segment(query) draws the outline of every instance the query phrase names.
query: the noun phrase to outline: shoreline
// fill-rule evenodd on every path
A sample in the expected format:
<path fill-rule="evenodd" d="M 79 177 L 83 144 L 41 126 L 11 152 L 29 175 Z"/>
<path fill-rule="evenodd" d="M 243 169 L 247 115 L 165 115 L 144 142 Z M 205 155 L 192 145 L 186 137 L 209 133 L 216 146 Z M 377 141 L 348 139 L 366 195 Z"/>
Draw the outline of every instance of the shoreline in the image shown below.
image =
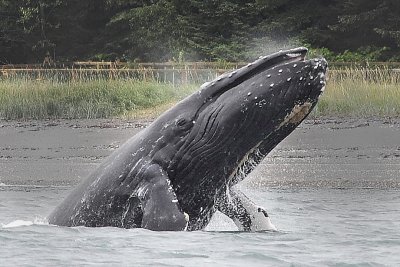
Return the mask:
<path fill-rule="evenodd" d="M 9 127 L 21 128 L 34 127 L 47 127 L 64 126 L 76 128 L 101 128 L 99 129 L 108 128 L 145 128 L 155 120 L 158 118 L 156 117 L 124 118 L 115 117 L 113 118 L 101 118 L 79 119 L 60 118 L 54 119 L 50 118 L 42 119 L 15 119 L 9 120 L 0 118 L 0 128 Z M 378 116 L 372 117 L 346 117 L 340 116 L 320 117 L 322 116 L 314 117 L 311 115 L 300 124 L 335 124 L 339 125 L 344 124 L 349 124 L 346 127 L 357 127 L 357 125 L 371 123 L 379 123 L 391 125 L 395 125 L 400 124 L 400 117 L 382 117 Z M 354 126 L 350 126 L 350 124 L 356 125 Z"/>
<path fill-rule="evenodd" d="M 334 188 L 362 187 L 367 188 L 400 188 L 400 145 L 397 140 L 400 135 L 400 119 L 380 118 L 359 119 L 351 118 L 320 118 L 305 120 L 298 128 L 274 149 L 244 182 L 248 186 L 275 188 L 327 187 Z M 70 187 L 78 183 L 92 171 L 111 153 L 131 137 L 150 124 L 152 120 L 146 119 L 134 119 L 112 119 L 6 121 L 0 119 L 0 190 L 8 190 L 13 186 L 20 186 L 18 190 L 29 190 L 29 187 Z"/>

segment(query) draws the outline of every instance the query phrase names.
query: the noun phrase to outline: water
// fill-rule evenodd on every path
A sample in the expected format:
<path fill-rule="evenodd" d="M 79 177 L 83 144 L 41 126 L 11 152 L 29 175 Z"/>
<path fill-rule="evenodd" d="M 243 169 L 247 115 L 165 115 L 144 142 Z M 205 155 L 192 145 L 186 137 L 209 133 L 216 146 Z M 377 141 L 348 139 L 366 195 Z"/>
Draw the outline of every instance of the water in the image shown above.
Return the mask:
<path fill-rule="evenodd" d="M 240 188 L 256 203 L 266 208 L 278 232 L 240 233 L 231 221 L 221 214 L 217 214 L 205 231 L 189 232 L 154 232 L 142 229 L 92 228 L 79 227 L 71 228 L 48 225 L 45 218 L 75 185 L 77 181 L 93 168 L 120 143 L 132 134 L 129 128 L 105 128 L 58 126 L 45 127 L 32 131 L 37 125 L 25 128 L 9 126 L 0 127 L 0 266 L 269 266 L 400 266 L 400 145 L 398 141 L 400 126 L 372 123 L 354 127 L 326 124 L 320 125 L 304 124 L 278 147 Z"/>
<path fill-rule="evenodd" d="M 14 187 L 2 186 L 0 197 L 0 252 L 1 266 L 69 266 L 73 265 L 132 266 L 323 266 L 398 266 L 400 262 L 400 194 L 399 190 L 363 189 L 252 189 L 244 188 L 245 192 L 253 199 L 267 208 L 274 223 L 278 228 L 279 232 L 248 233 L 236 232 L 235 226 L 221 214 L 216 215 L 206 231 L 190 232 L 154 232 L 142 229 L 92 228 L 79 227 L 75 228 L 61 227 L 48 225 L 44 218 L 61 198 L 65 196 L 70 188 L 56 188 Z"/>

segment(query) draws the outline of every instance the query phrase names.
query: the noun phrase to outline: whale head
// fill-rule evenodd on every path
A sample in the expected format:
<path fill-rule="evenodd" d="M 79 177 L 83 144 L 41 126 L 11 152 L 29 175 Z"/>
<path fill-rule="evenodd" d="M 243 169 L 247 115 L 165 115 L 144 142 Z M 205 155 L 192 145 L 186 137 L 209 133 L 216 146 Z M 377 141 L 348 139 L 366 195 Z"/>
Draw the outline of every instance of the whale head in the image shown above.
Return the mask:
<path fill-rule="evenodd" d="M 163 127 L 155 130 L 170 140 L 158 162 L 163 162 L 183 209 L 194 210 L 205 212 L 212 209 L 213 198 L 215 199 L 221 190 L 242 180 L 269 152 L 301 123 L 313 109 L 325 87 L 327 64 L 324 58 L 306 59 L 307 48 L 299 48 L 282 51 L 263 57 L 237 70 L 228 72 L 201 86 L 200 90 L 183 100 L 160 117 L 157 124 Z M 189 214 L 190 218 L 196 218 L 195 214 Z"/>

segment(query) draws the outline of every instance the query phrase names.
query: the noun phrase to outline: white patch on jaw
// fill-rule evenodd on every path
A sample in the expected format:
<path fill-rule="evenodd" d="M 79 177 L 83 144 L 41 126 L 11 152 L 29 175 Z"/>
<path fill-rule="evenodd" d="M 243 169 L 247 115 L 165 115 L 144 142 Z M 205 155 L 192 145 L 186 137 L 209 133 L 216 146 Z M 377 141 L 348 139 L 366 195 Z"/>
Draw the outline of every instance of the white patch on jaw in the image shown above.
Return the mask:
<path fill-rule="evenodd" d="M 299 57 L 302 55 L 299 53 L 289 53 L 285 55 L 289 56 L 287 57 L 293 57 L 291 58 L 295 57 Z"/>
<path fill-rule="evenodd" d="M 295 105 L 290 113 L 286 115 L 286 116 L 282 123 L 277 127 L 278 129 L 285 125 L 289 123 L 293 123 L 294 124 L 298 123 L 304 119 L 308 114 L 312 106 L 312 103 L 308 102 L 303 103 L 305 104 L 299 105 Z"/>

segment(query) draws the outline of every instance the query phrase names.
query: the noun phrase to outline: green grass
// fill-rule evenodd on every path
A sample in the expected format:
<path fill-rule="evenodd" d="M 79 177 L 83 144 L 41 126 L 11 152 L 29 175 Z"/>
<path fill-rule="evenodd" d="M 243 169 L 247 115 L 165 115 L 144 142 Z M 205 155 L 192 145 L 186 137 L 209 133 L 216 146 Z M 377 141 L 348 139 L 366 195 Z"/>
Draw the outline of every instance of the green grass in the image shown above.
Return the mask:
<path fill-rule="evenodd" d="M 118 116 L 133 117 L 138 113 L 146 109 L 150 115 L 153 109 L 156 110 L 161 106 L 175 101 L 195 90 L 195 86 L 188 86 L 174 87 L 170 84 L 144 81 L 139 81 L 134 79 L 114 80 L 97 80 L 68 83 L 62 82 L 55 82 L 44 80 L 40 81 L 24 79 L 19 79 L 15 80 L 6 80 L 0 81 L 0 118 L 7 119 L 33 119 L 56 118 L 106 118 Z"/>
<path fill-rule="evenodd" d="M 174 86 L 168 83 L 162 83 L 155 81 L 145 81 L 134 78 L 122 78 L 112 79 L 87 77 L 80 81 L 73 80 L 68 82 L 64 80 L 48 79 L 37 80 L 27 77 L 0 79 L 0 119 L 32 119 L 65 118 L 73 119 L 88 118 L 104 118 L 117 117 L 124 118 L 155 117 L 182 98 L 197 89 L 198 85 Z M 348 68 L 340 70 L 333 70 L 328 73 L 329 78 L 327 87 L 316 108 L 312 113 L 312 117 L 385 117 L 400 117 L 400 73 L 385 69 Z"/>
<path fill-rule="evenodd" d="M 359 118 L 380 117 L 400 117 L 400 74 L 387 69 L 361 69 L 350 69 L 331 71 L 328 75 L 329 78 L 326 89 L 319 102 L 313 114 L 314 117 L 323 116 L 334 116 Z"/>

